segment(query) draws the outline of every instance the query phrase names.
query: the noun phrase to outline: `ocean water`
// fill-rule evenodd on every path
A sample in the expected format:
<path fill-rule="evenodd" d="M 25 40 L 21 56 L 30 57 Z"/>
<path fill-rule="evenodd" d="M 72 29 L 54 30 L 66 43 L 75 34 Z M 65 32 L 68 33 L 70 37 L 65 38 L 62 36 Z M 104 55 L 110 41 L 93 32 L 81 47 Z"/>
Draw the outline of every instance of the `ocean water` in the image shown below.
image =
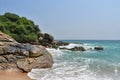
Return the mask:
<path fill-rule="evenodd" d="M 59 46 L 62 47 L 71 48 L 75 46 L 82 46 L 88 50 L 86 51 L 83 52 L 79 51 L 71 51 L 67 50 L 51 49 L 47 48 L 47 49 L 52 55 L 54 59 L 54 63 L 55 62 L 52 68 L 42 69 L 32 69 L 32 71 L 28 73 L 28 76 L 33 79 L 38 80 L 120 80 L 120 40 L 65 40 L 63 41 L 70 42 L 71 42 L 71 44 L 67 46 Z M 89 50 L 91 47 L 92 49 L 96 46 L 101 46 L 105 49 L 102 51 Z"/>

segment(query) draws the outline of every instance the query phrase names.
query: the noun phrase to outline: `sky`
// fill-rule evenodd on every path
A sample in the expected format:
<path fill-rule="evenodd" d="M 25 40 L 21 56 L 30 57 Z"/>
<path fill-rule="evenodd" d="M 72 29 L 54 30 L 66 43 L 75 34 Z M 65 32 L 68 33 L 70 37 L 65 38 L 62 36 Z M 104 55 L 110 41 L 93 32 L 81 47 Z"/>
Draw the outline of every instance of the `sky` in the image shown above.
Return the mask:
<path fill-rule="evenodd" d="M 99 40 L 120 40 L 120 0 L 0 0 L 0 15 L 2 15 L 7 12 L 9 12 L 14 13 L 27 18 L 34 21 L 39 27 L 43 33 L 49 33 L 53 35 L 55 39 L 79 39 Z"/>

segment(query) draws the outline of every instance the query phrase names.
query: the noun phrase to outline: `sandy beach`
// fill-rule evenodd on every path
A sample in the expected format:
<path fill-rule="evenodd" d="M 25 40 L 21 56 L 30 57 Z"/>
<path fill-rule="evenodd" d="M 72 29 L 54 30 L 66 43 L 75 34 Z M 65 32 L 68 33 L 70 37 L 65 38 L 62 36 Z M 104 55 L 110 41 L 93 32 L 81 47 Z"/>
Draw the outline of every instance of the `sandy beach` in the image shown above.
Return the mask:
<path fill-rule="evenodd" d="M 27 73 L 23 73 L 19 71 L 15 70 L 3 70 L 5 71 L 1 70 L 0 71 L 0 80 L 31 80 L 27 75 Z"/>

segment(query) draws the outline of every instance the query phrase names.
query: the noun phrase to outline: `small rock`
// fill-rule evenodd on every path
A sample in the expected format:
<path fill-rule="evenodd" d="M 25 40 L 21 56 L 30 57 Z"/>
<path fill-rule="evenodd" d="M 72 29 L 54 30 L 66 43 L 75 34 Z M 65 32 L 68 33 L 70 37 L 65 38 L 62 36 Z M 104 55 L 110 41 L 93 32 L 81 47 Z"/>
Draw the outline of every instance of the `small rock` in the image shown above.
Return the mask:
<path fill-rule="evenodd" d="M 96 50 L 103 50 L 103 47 L 99 46 L 93 48 Z"/>
<path fill-rule="evenodd" d="M 75 47 L 68 50 L 77 51 L 85 51 L 87 50 L 83 47 Z"/>

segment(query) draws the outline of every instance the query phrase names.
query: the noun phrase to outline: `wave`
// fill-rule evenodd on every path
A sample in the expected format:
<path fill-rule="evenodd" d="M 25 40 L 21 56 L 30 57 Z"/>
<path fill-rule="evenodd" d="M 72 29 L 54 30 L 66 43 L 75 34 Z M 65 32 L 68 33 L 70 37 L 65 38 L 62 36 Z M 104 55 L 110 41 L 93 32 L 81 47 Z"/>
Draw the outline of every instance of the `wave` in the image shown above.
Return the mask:
<path fill-rule="evenodd" d="M 113 66 L 108 65 L 110 66 L 105 66 L 102 70 L 101 65 L 96 65 L 96 66 L 92 64 L 95 64 L 93 60 L 89 60 L 89 59 L 83 62 L 85 63 L 80 66 L 76 64 L 79 64 L 76 62 L 77 63 L 73 62 L 66 62 L 58 63 L 60 64 L 55 63 L 52 68 L 44 69 L 32 69 L 32 71 L 28 73 L 28 76 L 33 79 L 40 80 L 118 80 L 120 79 L 119 75 L 120 73 L 117 73 L 117 68 L 111 67 Z M 108 70 L 110 71 L 105 71 L 109 69 L 105 69 L 105 67 L 110 69 Z M 93 68 L 98 68 L 93 70 L 92 70 Z M 92 68 L 90 71 L 91 66 Z M 114 69 L 113 69 L 111 68 L 115 68 Z M 111 71 L 113 70 L 113 72 Z M 90 64 L 92 65 L 89 65 Z"/>
<path fill-rule="evenodd" d="M 116 64 L 114 64 L 107 62 L 103 60 L 95 59 L 85 58 L 81 57 L 77 57 L 76 59 L 75 57 L 75 61 L 70 61 L 70 62 L 65 60 L 65 62 L 61 61 L 59 64 L 56 60 L 55 63 L 52 68 L 42 69 L 32 69 L 32 71 L 28 73 L 28 76 L 33 79 L 38 80 L 119 80 L 120 78 L 120 65 Z M 60 56 L 59 57 L 63 56 L 62 55 Z M 63 55 L 64 56 L 64 55 L 62 52 Z"/>
<path fill-rule="evenodd" d="M 58 47 L 58 49 L 50 48 L 46 48 L 48 52 L 49 51 L 54 57 L 59 57 L 63 54 L 62 49 L 61 51 Z"/>
<path fill-rule="evenodd" d="M 65 48 L 70 49 L 76 47 L 83 47 L 87 50 L 91 50 L 89 49 L 93 50 L 95 46 L 94 45 L 85 43 L 86 44 L 82 44 L 70 43 L 69 45 L 63 46 L 59 46 L 59 48 Z"/>
<path fill-rule="evenodd" d="M 120 80 L 120 63 L 115 63 L 106 61 L 105 59 L 97 58 L 96 59 L 96 54 L 99 57 L 104 57 L 99 55 L 101 55 L 98 51 L 98 53 L 92 51 L 88 52 L 84 52 L 84 55 L 83 52 L 71 52 L 68 50 L 60 50 L 59 48 L 57 49 L 47 48 L 47 49 L 52 55 L 54 59 L 54 63 L 55 62 L 52 68 L 42 69 L 32 69 L 32 71 L 28 73 L 28 76 L 33 79 L 38 80 Z M 77 47 L 82 46 L 87 49 L 93 48 L 96 45 L 90 44 L 78 44 L 72 43 L 66 46 L 60 46 L 60 48 L 64 48 L 63 47 L 67 48 L 71 48 L 77 46 Z M 88 56 L 91 55 L 93 56 L 92 57 L 85 57 Z M 94 59 L 93 55 L 95 55 L 95 57 Z"/>

